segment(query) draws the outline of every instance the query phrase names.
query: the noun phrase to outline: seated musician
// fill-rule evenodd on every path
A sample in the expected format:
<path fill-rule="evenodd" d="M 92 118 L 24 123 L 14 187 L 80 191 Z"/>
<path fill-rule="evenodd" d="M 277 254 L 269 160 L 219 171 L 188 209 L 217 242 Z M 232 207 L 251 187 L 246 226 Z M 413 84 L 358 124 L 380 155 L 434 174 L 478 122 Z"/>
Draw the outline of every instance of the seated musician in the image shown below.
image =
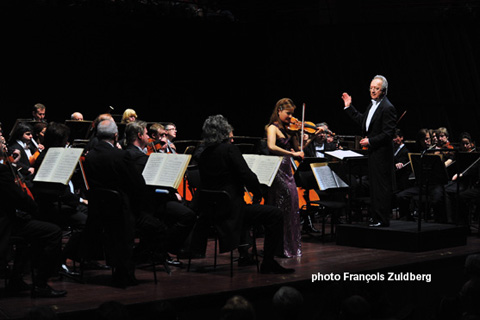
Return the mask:
<path fill-rule="evenodd" d="M 396 169 L 395 173 L 396 177 L 396 192 L 400 192 L 410 186 L 409 177 L 411 172 L 411 168 L 409 160 L 408 153 L 410 152 L 404 143 L 404 138 L 402 130 L 397 128 L 395 132 L 395 135 L 393 140 L 394 144 L 394 161 Z"/>
<path fill-rule="evenodd" d="M 283 222 L 282 211 L 274 206 L 260 205 L 262 194 L 258 178 L 249 168 L 237 146 L 231 143 L 233 135 L 233 128 L 221 114 L 207 118 L 203 125 L 203 134 L 204 142 L 201 148 L 197 148 L 195 156 L 198 164 L 203 188 L 213 190 L 223 190 L 229 193 L 232 203 L 232 211 L 230 216 L 219 225 L 220 241 L 220 251 L 224 252 L 232 250 L 245 242 L 246 231 L 248 227 L 259 223 L 265 228 L 264 256 L 260 271 L 264 273 L 274 273 L 281 274 L 294 272 L 294 269 L 288 269 L 281 266 L 274 258 L 274 254 L 278 247 L 282 246 L 283 228 Z M 208 231 L 208 218 L 200 215 L 192 233 L 191 248 L 193 253 L 205 254 Z M 254 204 L 247 205 L 244 200 L 244 187 L 254 194 L 253 200 Z M 248 265 L 249 258 L 246 251 L 239 249 L 240 256 L 239 265 Z"/>
<path fill-rule="evenodd" d="M 155 188 L 150 188 L 147 193 L 150 200 L 147 203 L 146 211 L 163 221 L 167 227 L 167 243 L 166 247 L 167 251 L 173 254 L 177 254 L 182 247 L 192 228 L 196 218 L 196 214 L 188 206 L 181 202 L 181 197 L 175 189 L 165 188 L 168 193 L 165 197 L 155 193 Z M 147 133 L 146 122 L 139 120 L 129 123 L 126 127 L 127 151 L 133 161 L 138 172 L 142 173 L 148 159 L 146 152 L 146 148 L 150 139 Z M 166 252 L 167 263 L 175 265 L 179 262 L 174 261 Z"/>
<path fill-rule="evenodd" d="M 453 147 L 450 142 L 449 140 L 449 136 L 448 131 L 445 127 L 441 127 L 436 130 L 436 133 L 438 141 L 436 147 L 438 149 L 453 149 Z M 448 167 L 453 163 L 455 154 L 452 152 L 441 152 L 444 156 L 445 166 Z"/>
<path fill-rule="evenodd" d="M 34 155 L 37 150 L 35 146 L 32 141 L 33 133 L 33 129 L 29 124 L 23 123 L 19 123 L 10 137 L 9 147 L 10 151 L 19 150 L 20 154 L 20 158 L 17 164 L 20 174 L 25 178 L 25 182 L 28 187 L 32 187 L 32 181 L 35 170 L 31 164 L 30 160 Z"/>
<path fill-rule="evenodd" d="M 450 212 L 453 212 L 452 217 L 452 222 L 460 225 L 464 225 L 469 227 L 470 223 L 469 211 L 469 205 L 474 205 L 477 209 L 480 205 L 479 201 L 480 197 L 480 162 L 477 158 L 465 171 L 459 174 L 455 174 L 452 179 L 462 186 L 458 191 L 458 202 L 457 199 L 456 188 L 451 188 L 447 189 L 447 197 L 450 201 Z"/>
<path fill-rule="evenodd" d="M 141 210 L 146 200 L 146 185 L 142 175 L 138 171 L 133 169 L 135 166 L 128 152 L 115 147 L 118 137 L 118 127 L 112 119 L 100 121 L 97 127 L 97 137 L 99 141 L 96 145 L 85 157 L 84 169 L 90 189 L 102 188 L 115 190 L 121 193 L 124 202 L 125 214 L 135 223 L 124 225 L 125 232 L 114 236 L 124 239 L 123 244 L 118 243 L 122 256 L 117 257 L 118 262 L 114 270 L 113 279 L 114 285 L 121 287 L 138 284 L 134 274 L 135 266 L 133 259 L 133 254 L 135 231 L 139 231 L 142 241 L 150 245 L 152 250 L 163 252 L 161 247 L 164 243 L 165 230 L 163 224 L 157 219 L 150 215 L 146 214 Z M 91 215 L 89 214 L 85 231 L 89 234 L 88 226 Z"/>
<path fill-rule="evenodd" d="M 430 206 L 433 209 L 434 221 L 444 223 L 448 222 L 447 212 L 445 205 L 445 189 L 443 184 L 432 184 L 428 186 L 428 194 L 424 194 L 427 190 L 422 184 L 421 189 L 418 183 L 414 186 L 410 187 L 396 194 L 396 200 L 399 210 L 400 218 L 403 219 L 412 221 L 414 219 L 411 212 L 411 201 L 414 196 L 419 196 L 420 191 L 429 202 Z M 453 161 L 452 152 L 446 151 L 443 149 L 452 149 L 446 143 L 448 140 L 448 134 L 446 131 L 440 130 L 437 136 L 446 135 L 447 139 L 444 137 L 437 138 L 437 142 L 443 151 L 433 152 L 431 154 L 441 154 L 446 169 Z M 417 142 L 420 146 L 426 148 L 420 152 L 424 153 L 428 150 L 432 150 L 437 148 L 438 146 L 430 143 L 431 131 L 427 136 L 426 131 L 427 130 L 421 129 L 419 133 L 419 139 Z"/>
<path fill-rule="evenodd" d="M 167 136 L 167 143 L 171 151 L 171 153 L 176 153 L 177 151 L 173 141 L 177 136 L 177 129 L 175 124 L 173 123 L 168 123 L 165 125 L 165 129 Z"/>
<path fill-rule="evenodd" d="M 43 122 L 47 122 L 46 119 L 46 108 L 44 104 L 38 103 L 33 106 L 32 111 L 33 120 L 36 121 Z"/>
<path fill-rule="evenodd" d="M 166 131 L 164 127 L 161 123 L 153 123 L 148 129 L 148 134 L 150 138 L 147 147 L 147 154 L 156 152 L 167 153 L 172 153 L 169 149 L 167 135 Z"/>
<path fill-rule="evenodd" d="M 85 149 L 85 153 L 88 153 L 90 150 L 94 148 L 99 141 L 98 137 L 97 136 L 97 127 L 100 122 L 104 120 L 110 120 L 114 121 L 114 120 L 111 114 L 107 113 L 103 113 L 103 114 L 98 115 L 93 122 L 90 130 L 88 136 L 89 141 L 86 146 Z M 115 145 L 115 146 L 120 149 L 121 149 L 121 147 L 117 141 Z"/>
<path fill-rule="evenodd" d="M 44 218 L 61 226 L 69 226 L 75 228 L 82 228 L 85 224 L 87 217 L 87 207 L 88 201 L 76 193 L 76 189 L 71 180 L 68 185 L 59 192 L 58 197 L 45 196 L 41 189 L 49 189 L 48 184 L 43 183 L 35 183 L 33 190 L 34 194 L 38 194 L 37 200 L 41 202 L 40 207 L 40 211 Z M 49 148 L 58 147 L 66 147 L 70 132 L 70 129 L 64 124 L 54 122 L 50 122 L 45 133 L 45 150 L 38 158 L 35 164 L 36 172 L 44 159 Z M 61 209 L 59 209 L 59 201 L 61 205 Z"/>
<path fill-rule="evenodd" d="M 473 140 L 471 136 L 468 132 L 462 132 L 460 135 L 460 140 L 459 151 L 462 152 L 475 152 L 476 150 L 475 142 Z"/>
<path fill-rule="evenodd" d="M 52 289 L 48 284 L 48 279 L 58 271 L 61 251 L 62 232 L 60 228 L 53 224 L 33 219 L 37 209 L 37 205 L 33 199 L 15 183 L 14 170 L 9 164 L 1 163 L 0 168 L 0 200 L 2 204 L 0 211 L 0 257 L 5 261 L 11 235 L 22 238 L 31 245 L 32 261 L 35 271 L 35 276 L 31 285 L 24 282 L 23 277 L 24 268 L 26 264 L 25 255 L 20 253 L 21 246 L 17 246 L 14 265 L 6 290 L 7 294 L 14 295 L 30 290 L 33 297 L 39 297 L 52 298 L 65 296 L 67 291 Z M 0 154 L 5 157 L 6 148 L 4 144 L 0 142 Z"/>
<path fill-rule="evenodd" d="M 316 124 L 317 128 L 321 129 L 316 132 L 312 138 L 311 142 L 305 145 L 304 151 L 305 153 L 305 157 L 317 157 L 324 158 L 325 156 L 324 151 L 331 151 L 337 149 L 335 142 L 327 142 L 327 135 L 330 135 L 327 123 L 323 122 Z"/>

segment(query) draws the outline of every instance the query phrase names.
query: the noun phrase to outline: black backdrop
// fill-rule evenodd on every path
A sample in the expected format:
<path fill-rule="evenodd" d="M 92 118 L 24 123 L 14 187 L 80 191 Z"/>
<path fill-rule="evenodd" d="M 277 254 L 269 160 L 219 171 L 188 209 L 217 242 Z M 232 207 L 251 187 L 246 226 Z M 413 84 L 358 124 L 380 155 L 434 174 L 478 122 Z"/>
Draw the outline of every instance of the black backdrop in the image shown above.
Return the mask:
<path fill-rule="evenodd" d="M 276 101 L 283 97 L 291 97 L 298 106 L 306 104 L 306 120 L 314 122 L 326 121 L 336 134 L 358 134 L 359 130 L 345 117 L 340 96 L 345 91 L 350 93 L 357 108 L 363 110 L 369 102 L 368 88 L 371 78 L 378 73 L 386 76 L 390 84 L 389 97 L 396 107 L 399 115 L 408 110 L 398 126 L 404 130 L 407 138 L 414 139 L 418 128 L 447 126 L 454 141 L 460 132 L 468 131 L 480 141 L 480 32 L 477 7 L 453 11 L 443 7 L 401 6 L 379 7 L 360 2 L 350 5 L 337 1 L 316 1 L 294 5 L 284 0 L 280 5 L 232 6 L 232 12 L 238 20 L 174 18 L 148 10 L 126 10 L 105 5 L 50 5 L 39 2 L 24 6 L 3 6 L 1 11 L 2 59 L 0 104 L 2 109 L 1 121 L 7 133 L 16 118 L 29 117 L 32 105 L 38 102 L 47 105 L 47 120 L 64 121 L 74 111 L 80 111 L 90 120 L 113 105 L 117 114 L 128 108 L 135 109 L 141 119 L 149 121 L 172 121 L 178 125 L 178 139 L 200 139 L 202 122 L 207 116 L 220 113 L 226 116 L 235 128 L 235 135 L 261 136 Z"/>

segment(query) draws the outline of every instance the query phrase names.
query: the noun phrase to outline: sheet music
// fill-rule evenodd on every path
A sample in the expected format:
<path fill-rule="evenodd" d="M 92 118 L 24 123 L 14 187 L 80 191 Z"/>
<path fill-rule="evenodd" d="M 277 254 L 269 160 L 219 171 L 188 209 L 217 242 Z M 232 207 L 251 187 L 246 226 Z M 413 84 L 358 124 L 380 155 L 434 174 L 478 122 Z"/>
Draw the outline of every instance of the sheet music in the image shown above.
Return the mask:
<path fill-rule="evenodd" d="M 83 148 L 49 148 L 45 157 L 33 181 L 61 183 L 67 185 L 76 167 L 81 155 L 83 152 Z"/>
<path fill-rule="evenodd" d="M 344 188 L 349 186 L 329 167 L 329 166 L 323 163 L 312 163 L 311 166 L 313 172 L 318 184 L 320 190 L 325 190 L 335 188 Z"/>
<path fill-rule="evenodd" d="M 177 188 L 184 175 L 192 155 L 179 154 L 151 153 L 145 167 L 142 173 L 147 185 L 168 187 Z"/>
<path fill-rule="evenodd" d="M 277 172 L 283 158 L 284 157 L 278 156 L 257 155 L 253 154 L 244 154 L 243 156 L 247 164 L 252 171 L 256 174 L 258 179 L 260 183 L 269 186 L 272 184 Z"/>
<path fill-rule="evenodd" d="M 325 151 L 324 153 L 334 157 L 342 160 L 345 158 L 359 157 L 363 157 L 365 156 L 361 154 L 350 150 L 335 150 L 333 151 Z"/>

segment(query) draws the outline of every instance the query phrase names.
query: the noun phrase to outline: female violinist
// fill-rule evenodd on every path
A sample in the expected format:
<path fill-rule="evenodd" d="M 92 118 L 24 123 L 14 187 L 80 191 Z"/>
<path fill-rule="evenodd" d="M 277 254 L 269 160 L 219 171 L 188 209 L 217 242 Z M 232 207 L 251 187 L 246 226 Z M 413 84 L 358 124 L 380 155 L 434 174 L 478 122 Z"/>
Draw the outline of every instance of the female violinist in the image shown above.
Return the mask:
<path fill-rule="evenodd" d="M 284 214 L 284 225 L 283 248 L 276 255 L 290 257 L 301 256 L 301 225 L 300 221 L 297 186 L 294 179 L 291 161 L 293 157 L 304 158 L 304 152 L 299 150 L 299 137 L 298 132 L 292 132 L 287 129 L 291 121 L 293 113 L 296 107 L 291 99 L 287 98 L 282 98 L 276 104 L 266 128 L 267 142 L 268 149 L 271 154 L 282 156 L 284 157 L 281 164 L 275 179 L 269 191 L 268 198 L 268 204 L 276 206 L 282 210 Z"/>

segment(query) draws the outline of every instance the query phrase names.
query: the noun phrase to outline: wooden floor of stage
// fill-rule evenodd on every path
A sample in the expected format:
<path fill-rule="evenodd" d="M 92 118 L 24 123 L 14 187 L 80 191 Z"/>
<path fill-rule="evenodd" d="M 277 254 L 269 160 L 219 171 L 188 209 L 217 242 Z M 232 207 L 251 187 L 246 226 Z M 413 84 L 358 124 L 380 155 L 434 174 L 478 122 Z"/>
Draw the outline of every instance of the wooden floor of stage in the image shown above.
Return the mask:
<path fill-rule="evenodd" d="M 110 285 L 111 271 L 85 271 L 85 285 L 66 278 L 53 278 L 51 282 L 52 287 L 69 291 L 66 297 L 54 299 L 31 299 L 27 293 L 20 297 L 0 297 L 0 319 L 16 319 L 22 317 L 31 308 L 38 306 L 51 306 L 64 319 L 85 318 L 103 302 L 114 300 L 134 308 L 139 309 L 155 301 L 168 301 L 173 303 L 186 319 L 212 308 L 220 308 L 228 297 L 239 293 L 253 300 L 258 299 L 268 301 L 279 286 L 286 285 L 313 289 L 312 274 L 340 274 L 346 271 L 353 273 L 367 273 L 380 271 L 402 270 L 420 272 L 440 272 L 438 277 L 444 276 L 437 268 L 451 263 L 462 264 L 467 255 L 480 252 L 480 237 L 470 235 L 465 246 L 415 253 L 340 246 L 331 241 L 324 242 L 309 235 L 303 235 L 303 254 L 302 258 L 278 259 L 282 266 L 296 268 L 296 273 L 289 275 L 266 275 L 257 273 L 255 266 L 243 267 L 234 266 L 234 277 L 230 278 L 229 253 L 219 255 L 217 269 L 213 271 L 213 241 L 210 240 L 206 259 L 192 260 L 192 270 L 187 272 L 185 259 L 183 267 L 172 267 L 172 274 L 168 275 L 160 265 L 158 269 L 158 284 L 154 284 L 153 274 L 151 270 L 137 268 L 136 275 L 141 284 L 125 289 L 114 288 Z M 260 248 L 264 239 L 257 239 Z M 432 283 L 441 281 L 433 276 Z M 3 294 L 3 283 L 0 288 Z"/>

